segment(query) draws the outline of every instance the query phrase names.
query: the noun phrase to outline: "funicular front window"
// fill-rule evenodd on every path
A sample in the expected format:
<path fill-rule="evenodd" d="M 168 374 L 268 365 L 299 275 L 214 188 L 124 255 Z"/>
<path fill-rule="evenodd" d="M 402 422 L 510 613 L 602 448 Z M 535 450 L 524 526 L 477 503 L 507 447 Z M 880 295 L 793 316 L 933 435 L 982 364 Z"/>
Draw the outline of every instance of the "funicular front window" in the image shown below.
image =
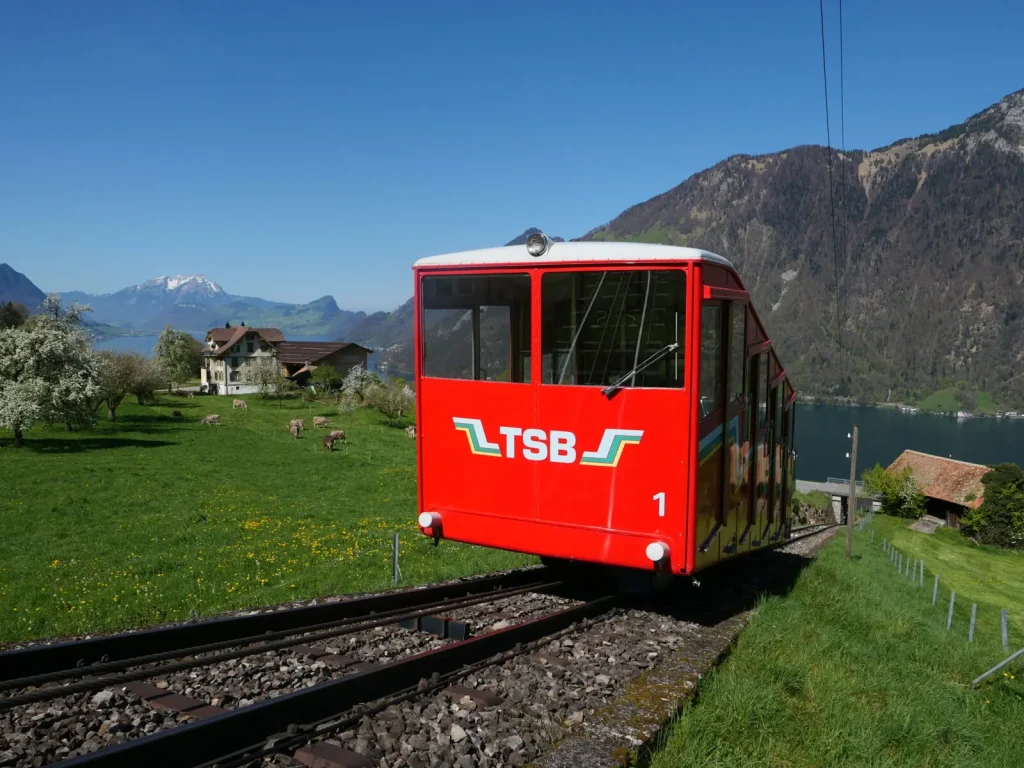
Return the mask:
<path fill-rule="evenodd" d="M 422 354 L 423 376 L 439 378 L 525 382 L 530 381 L 530 277 L 526 274 L 490 274 L 466 276 L 427 276 L 422 279 Z"/>
<path fill-rule="evenodd" d="M 549 271 L 542 276 L 542 381 L 547 384 L 567 384 L 605 386 L 615 382 L 652 356 L 664 354 L 629 378 L 624 387 L 682 387 L 684 366 L 685 274 L 682 270 Z M 671 343 L 679 346 L 665 353 Z"/>

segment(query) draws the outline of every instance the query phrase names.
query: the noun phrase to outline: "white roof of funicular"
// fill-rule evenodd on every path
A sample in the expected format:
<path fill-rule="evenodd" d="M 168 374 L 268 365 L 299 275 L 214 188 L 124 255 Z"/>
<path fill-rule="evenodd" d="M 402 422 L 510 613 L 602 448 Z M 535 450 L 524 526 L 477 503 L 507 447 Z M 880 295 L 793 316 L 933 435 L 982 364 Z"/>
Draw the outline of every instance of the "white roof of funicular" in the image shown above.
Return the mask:
<path fill-rule="evenodd" d="M 465 251 L 422 258 L 414 262 L 416 267 L 515 265 L 542 265 L 546 263 L 622 263 L 664 261 L 707 261 L 733 267 L 728 260 L 711 252 L 694 248 L 655 244 L 616 242 L 552 242 L 545 253 L 538 257 L 530 256 L 525 245 L 517 245 Z"/>

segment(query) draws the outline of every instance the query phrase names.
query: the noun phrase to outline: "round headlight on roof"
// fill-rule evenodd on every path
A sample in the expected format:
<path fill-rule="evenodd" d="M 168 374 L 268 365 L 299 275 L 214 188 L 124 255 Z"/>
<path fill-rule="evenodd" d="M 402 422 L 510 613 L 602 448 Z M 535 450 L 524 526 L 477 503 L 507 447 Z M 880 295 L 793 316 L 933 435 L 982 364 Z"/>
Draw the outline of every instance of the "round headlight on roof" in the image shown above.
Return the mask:
<path fill-rule="evenodd" d="M 528 252 L 531 256 L 538 257 L 544 254 L 548 248 L 549 244 L 548 238 L 542 233 L 538 232 L 527 236 L 526 245 Z"/>

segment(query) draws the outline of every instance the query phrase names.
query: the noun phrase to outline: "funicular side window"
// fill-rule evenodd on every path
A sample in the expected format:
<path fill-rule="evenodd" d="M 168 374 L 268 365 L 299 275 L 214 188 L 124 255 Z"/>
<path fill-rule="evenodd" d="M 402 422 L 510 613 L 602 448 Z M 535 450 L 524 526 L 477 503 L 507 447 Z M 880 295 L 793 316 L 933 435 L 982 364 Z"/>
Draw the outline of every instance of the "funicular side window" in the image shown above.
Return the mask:
<path fill-rule="evenodd" d="M 528 382 L 530 374 L 530 278 L 528 274 L 490 274 L 467 276 L 428 276 L 423 278 L 421 286 L 423 313 L 421 326 L 422 346 L 421 355 L 423 375 L 436 378 Z"/>
<path fill-rule="evenodd" d="M 708 417 L 720 408 L 722 403 L 723 347 L 723 305 L 718 303 L 705 303 L 702 308 L 702 320 L 699 406 L 701 419 Z"/>
<path fill-rule="evenodd" d="M 657 359 L 639 370 L 624 383 L 628 387 L 664 388 L 683 387 L 685 319 L 685 272 L 681 270 L 639 270 L 626 270 L 546 272 L 542 277 L 542 381 L 546 384 L 606 386 L 618 380 L 652 357 Z"/>

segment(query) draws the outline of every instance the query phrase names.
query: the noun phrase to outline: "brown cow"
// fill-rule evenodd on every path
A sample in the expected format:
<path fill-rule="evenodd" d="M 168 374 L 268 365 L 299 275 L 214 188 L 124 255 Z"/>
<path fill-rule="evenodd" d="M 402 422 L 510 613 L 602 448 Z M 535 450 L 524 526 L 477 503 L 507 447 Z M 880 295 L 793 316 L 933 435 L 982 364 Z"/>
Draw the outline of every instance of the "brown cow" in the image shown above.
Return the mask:
<path fill-rule="evenodd" d="M 406 428 L 406 433 L 409 439 L 416 439 L 416 426 L 412 425 Z"/>
<path fill-rule="evenodd" d="M 233 409 L 237 408 L 241 408 L 247 411 L 247 402 L 243 400 L 239 399 L 234 399 L 232 405 Z"/>
<path fill-rule="evenodd" d="M 331 420 L 329 417 L 315 416 L 314 419 L 314 428 L 318 427 L 322 427 L 327 428 L 327 426 L 331 424 Z"/>
<path fill-rule="evenodd" d="M 201 421 L 202 424 L 220 425 L 220 419 L 219 415 L 215 414 L 211 414 L 204 417 Z"/>
<path fill-rule="evenodd" d="M 325 448 L 333 452 L 333 445 L 336 440 L 329 435 L 324 437 L 322 443 Z"/>
<path fill-rule="evenodd" d="M 332 430 L 328 436 L 333 440 L 344 442 L 346 442 L 346 438 L 344 430 Z"/>
<path fill-rule="evenodd" d="M 298 439 L 300 431 L 300 428 L 296 425 L 292 424 L 294 425 L 290 425 L 289 430 L 293 438 Z"/>
<path fill-rule="evenodd" d="M 304 419 L 294 419 L 289 422 L 289 426 L 297 426 L 300 430 L 304 428 Z"/>

